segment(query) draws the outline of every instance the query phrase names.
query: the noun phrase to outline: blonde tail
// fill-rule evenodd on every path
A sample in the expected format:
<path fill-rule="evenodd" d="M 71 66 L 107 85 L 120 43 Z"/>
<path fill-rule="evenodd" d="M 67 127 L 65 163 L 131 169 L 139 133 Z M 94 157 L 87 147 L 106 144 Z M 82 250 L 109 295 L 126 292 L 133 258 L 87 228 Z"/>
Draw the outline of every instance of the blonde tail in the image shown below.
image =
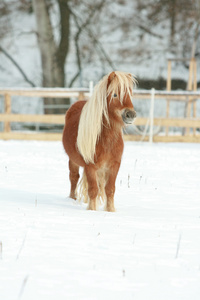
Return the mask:
<path fill-rule="evenodd" d="M 85 203 L 89 203 L 88 187 L 88 183 L 85 171 L 84 169 L 82 176 L 82 177 L 78 184 L 76 189 L 76 193 L 78 201 L 82 201 Z M 103 176 L 97 176 L 98 193 L 97 198 L 97 205 L 101 205 L 101 204 L 105 203 L 106 198 L 105 191 L 105 177 Z"/>

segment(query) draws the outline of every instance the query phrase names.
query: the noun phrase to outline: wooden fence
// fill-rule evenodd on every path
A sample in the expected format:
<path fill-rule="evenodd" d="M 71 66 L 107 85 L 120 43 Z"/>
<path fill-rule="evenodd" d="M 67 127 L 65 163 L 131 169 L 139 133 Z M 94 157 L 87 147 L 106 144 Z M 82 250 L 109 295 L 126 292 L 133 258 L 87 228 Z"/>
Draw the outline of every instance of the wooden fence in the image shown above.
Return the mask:
<path fill-rule="evenodd" d="M 0 114 L 0 122 L 4 122 L 3 130 L 0 134 L 0 139 L 8 140 L 12 139 L 27 140 L 61 140 L 62 133 L 38 132 L 15 131 L 11 130 L 11 122 L 24 123 L 26 122 L 31 123 L 56 124 L 64 125 L 64 115 L 57 115 L 53 114 L 49 115 L 21 114 L 16 114 L 12 113 L 12 101 L 14 101 L 13 96 L 36 97 L 41 97 L 41 101 L 43 97 L 62 98 L 66 98 L 73 97 L 79 99 L 87 99 L 90 94 L 89 89 L 80 88 L 78 89 L 61 89 L 56 88 L 52 89 L 48 88 L 14 89 L 4 89 L 0 88 L 0 93 L 4 98 L 4 112 Z M 150 116 L 151 120 L 147 117 L 137 117 L 134 123 L 135 126 L 144 126 L 149 122 L 151 126 L 157 126 L 169 128 L 170 127 L 178 127 L 187 128 L 184 134 L 172 135 L 166 130 L 164 133 L 155 135 L 151 137 L 153 142 L 200 142 L 200 118 L 196 118 L 196 103 L 200 98 L 200 92 L 198 91 L 193 92 L 187 91 L 153 91 L 153 99 L 164 99 L 169 102 L 174 101 L 184 101 L 188 107 L 189 112 L 186 118 L 171 118 L 167 117 L 154 118 L 153 114 Z M 134 99 L 152 99 L 152 91 L 142 90 L 136 90 L 134 93 Z M 124 136 L 125 140 L 140 141 L 141 139 L 145 141 L 150 139 L 148 135 L 141 137 L 142 135 L 134 134 Z M 166 109 L 169 110 L 169 104 Z M 154 107 L 152 107 L 152 113 L 153 113 Z M 165 115 L 169 115 L 168 111 Z M 191 108 L 193 104 L 193 111 Z"/>

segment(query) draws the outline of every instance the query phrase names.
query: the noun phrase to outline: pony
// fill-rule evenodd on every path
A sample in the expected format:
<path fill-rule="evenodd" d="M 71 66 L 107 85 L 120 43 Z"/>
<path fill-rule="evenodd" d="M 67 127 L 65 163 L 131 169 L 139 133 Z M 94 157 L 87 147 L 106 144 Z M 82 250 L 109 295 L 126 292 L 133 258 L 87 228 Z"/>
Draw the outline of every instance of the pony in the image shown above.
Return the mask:
<path fill-rule="evenodd" d="M 133 95 L 133 88 L 137 82 L 133 74 L 117 71 L 113 71 L 103 77 L 95 87 L 92 96 L 86 101 L 77 101 L 70 107 L 66 114 L 62 140 L 65 151 L 69 158 L 69 176 L 71 184 L 70 198 L 74 199 L 83 198 L 88 204 L 88 210 L 97 210 L 97 198 L 105 202 L 105 210 L 111 212 L 115 211 L 114 201 L 115 187 L 115 183 L 120 166 L 124 147 L 123 136 L 122 130 L 125 125 L 132 124 L 136 116 L 135 110 L 131 100 Z M 78 185 L 79 177 L 79 167 L 83 167 L 83 174 L 80 182 L 80 186 Z"/>

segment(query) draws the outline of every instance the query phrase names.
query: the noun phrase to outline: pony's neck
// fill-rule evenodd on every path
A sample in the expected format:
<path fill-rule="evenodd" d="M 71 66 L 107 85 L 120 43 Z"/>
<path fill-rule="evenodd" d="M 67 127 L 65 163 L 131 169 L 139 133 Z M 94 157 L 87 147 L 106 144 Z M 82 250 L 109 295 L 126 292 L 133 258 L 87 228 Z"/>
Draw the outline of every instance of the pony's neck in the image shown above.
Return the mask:
<path fill-rule="evenodd" d="M 112 136 L 117 136 L 122 135 L 122 130 L 123 124 L 120 119 L 117 123 L 115 118 L 114 120 L 111 116 L 109 119 L 109 124 L 107 121 L 105 117 L 103 117 L 103 121 L 102 134 L 106 136 L 111 136 L 112 133 L 114 135 Z"/>

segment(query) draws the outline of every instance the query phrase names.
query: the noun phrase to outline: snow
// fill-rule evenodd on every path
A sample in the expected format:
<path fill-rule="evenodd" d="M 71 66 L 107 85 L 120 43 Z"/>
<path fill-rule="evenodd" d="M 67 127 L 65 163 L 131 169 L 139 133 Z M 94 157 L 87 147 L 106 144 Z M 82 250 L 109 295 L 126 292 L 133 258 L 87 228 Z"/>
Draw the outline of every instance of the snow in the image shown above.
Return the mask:
<path fill-rule="evenodd" d="M 96 212 L 86 210 L 86 206 L 67 198 L 69 187 L 67 158 L 60 142 L 0 141 L 0 300 L 25 299 L 51 300 L 78 299 L 94 299 L 181 300 L 200 299 L 200 157 L 200 144 L 154 144 L 126 142 L 121 168 L 117 177 L 115 202 L 117 213 L 107 213 L 101 208 Z"/>

